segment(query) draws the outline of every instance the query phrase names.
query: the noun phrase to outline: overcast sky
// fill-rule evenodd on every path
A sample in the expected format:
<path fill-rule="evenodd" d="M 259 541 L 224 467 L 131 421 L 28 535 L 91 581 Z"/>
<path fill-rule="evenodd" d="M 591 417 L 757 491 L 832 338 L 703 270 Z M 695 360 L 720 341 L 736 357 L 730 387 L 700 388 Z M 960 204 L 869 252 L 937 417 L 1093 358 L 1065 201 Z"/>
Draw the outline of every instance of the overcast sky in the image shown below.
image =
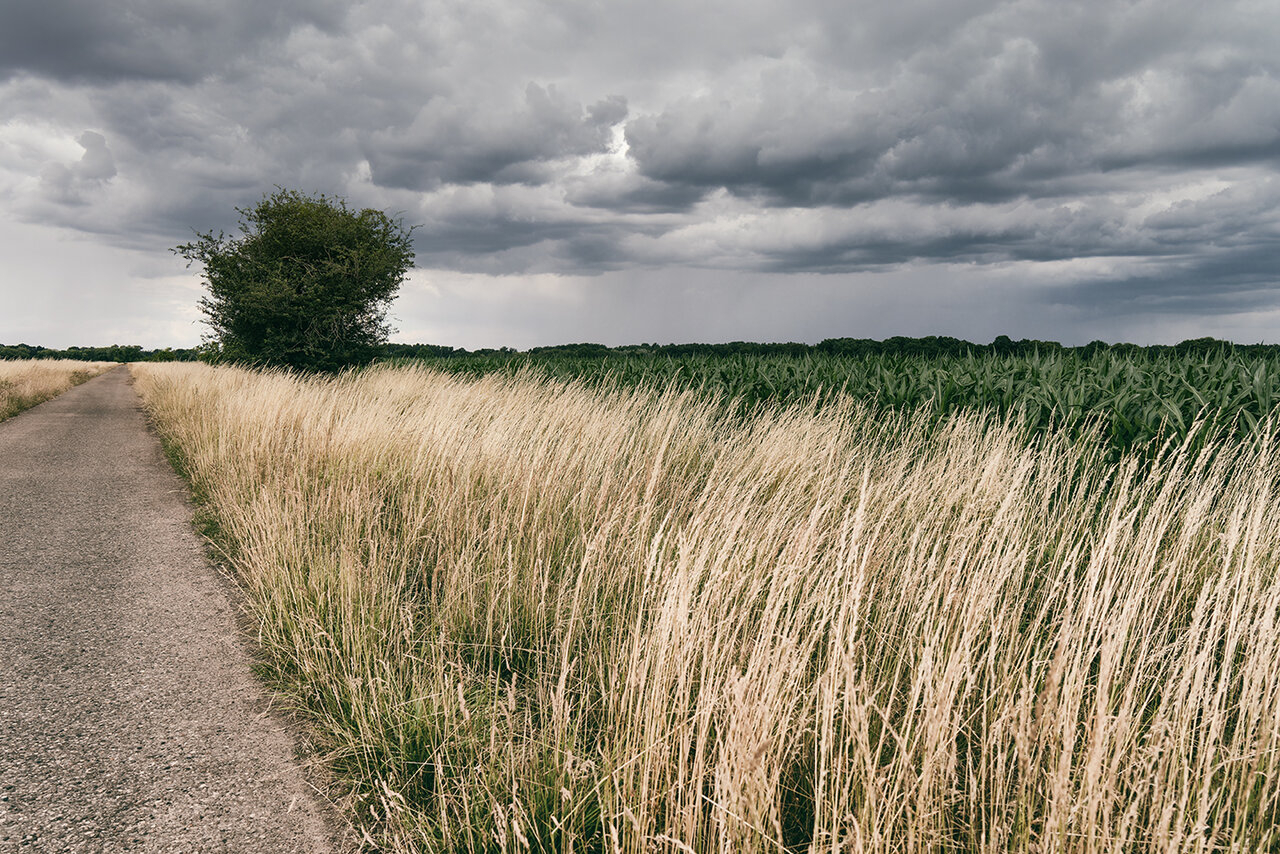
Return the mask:
<path fill-rule="evenodd" d="M 542 4 L 517 0 L 6 0 L 0 7 L 0 344 L 191 346 L 199 341 L 200 276 L 167 250 L 200 230 L 235 230 L 235 207 L 251 205 L 276 186 L 337 195 L 417 223 L 417 265 L 392 309 L 399 340 L 473 347 L 575 342 L 772 341 L 941 334 L 987 342 L 999 334 L 1083 343 L 1096 338 L 1150 343 L 1210 335 L 1245 342 L 1280 342 L 1280 6 L 1272 0 L 1093 0 L 774 0 L 556 0 Z"/>

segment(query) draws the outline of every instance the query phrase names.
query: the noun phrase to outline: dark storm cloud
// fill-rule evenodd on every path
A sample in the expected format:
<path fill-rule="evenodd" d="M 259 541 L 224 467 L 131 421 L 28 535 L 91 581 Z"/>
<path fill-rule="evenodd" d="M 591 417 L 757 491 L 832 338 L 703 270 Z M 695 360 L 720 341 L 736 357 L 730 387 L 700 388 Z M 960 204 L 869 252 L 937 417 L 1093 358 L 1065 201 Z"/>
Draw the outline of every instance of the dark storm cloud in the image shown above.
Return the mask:
<path fill-rule="evenodd" d="M 1280 237 L 1247 248 L 1211 252 L 1148 267 L 1141 265 L 1125 270 L 1123 274 L 1061 284 L 1050 288 L 1041 295 L 1046 304 L 1071 307 L 1085 317 L 1102 318 L 1140 313 L 1182 316 L 1209 320 L 1216 316 L 1257 312 L 1276 308 L 1276 258 L 1280 256 Z"/>
<path fill-rule="evenodd" d="M 1280 228 L 1280 13 L 1259 3 L 1180 0 L 889 0 L 868 3 L 651 0 L 645 3 L 377 0 L 359 3 L 16 0 L 0 8 L 0 203 L 26 221 L 74 229 L 124 247 L 161 251 L 200 230 L 235 230 L 235 207 L 251 205 L 276 185 L 344 195 L 354 204 L 389 210 L 416 225 L 420 267 L 491 274 L 591 275 L 628 270 L 700 269 L 720 274 L 911 274 L 937 265 L 1055 271 L 1063 305 L 1141 305 L 1156 299 L 1165 275 L 1169 303 L 1194 312 L 1196 286 L 1208 301 L 1263 293 L 1278 281 L 1266 262 Z"/>
<path fill-rule="evenodd" d="M 287 34 L 292 28 L 306 24 L 328 28 L 339 20 L 342 3 L 304 0 L 205 2 L 158 0 L 125 0 L 119 3 L 96 0 L 7 0 L 0 8 L 0 76 L 23 71 L 65 80 L 97 82 L 125 79 L 194 81 Z"/>
<path fill-rule="evenodd" d="M 658 181 L 634 174 L 619 171 L 612 174 L 599 172 L 587 177 L 565 179 L 565 201 L 574 206 L 599 209 L 631 214 L 653 214 L 689 211 L 695 204 L 707 196 L 709 188 L 700 186 Z"/>
<path fill-rule="evenodd" d="M 636 261 L 625 249 L 626 240 L 637 233 L 657 237 L 665 231 L 660 225 L 644 222 L 633 224 L 618 222 L 612 214 L 601 214 L 594 220 L 567 210 L 541 188 L 522 186 L 473 186 L 435 195 L 430 204 L 405 212 L 405 219 L 420 224 L 415 245 L 420 266 L 499 275 L 526 273 L 553 273 L 571 270 L 598 272 Z"/>
<path fill-rule="evenodd" d="M 627 115 L 626 98 L 613 96 L 586 107 L 562 95 L 554 86 L 545 88 L 531 81 L 525 89 L 522 103 L 512 105 L 490 104 L 483 113 L 467 102 L 436 100 L 426 103 L 406 129 L 390 129 L 369 135 L 365 143 L 365 155 L 375 184 L 396 189 L 426 190 L 450 183 L 551 183 L 558 175 L 549 162 L 604 152 L 610 144 L 614 126 Z"/>
<path fill-rule="evenodd" d="M 833 272 L 843 270 L 867 270 L 915 261 L 989 264 L 1021 261 L 1044 262 L 1096 258 L 1126 258 L 1142 260 L 1178 279 L 1189 255 L 1205 266 L 1187 277 L 1203 288 L 1228 288 L 1276 278 L 1274 260 L 1280 233 L 1280 180 L 1262 177 L 1253 181 L 1170 203 L 1153 203 L 1148 199 L 1079 198 L 1071 201 L 1025 200 L 1010 203 L 947 205 L 890 202 L 866 205 L 860 217 L 856 211 L 846 213 L 847 223 L 808 241 L 785 236 L 772 241 L 763 229 L 749 241 L 759 250 L 759 267 L 776 271 Z M 813 220 L 837 221 L 839 214 L 819 210 Z"/>
<path fill-rule="evenodd" d="M 1026 3 L 985 8 L 932 45 L 900 59 L 886 78 L 870 86 L 864 78 L 833 76 L 806 62 L 778 63 L 630 121 L 625 131 L 630 153 L 643 175 L 660 182 L 702 188 L 722 187 L 769 205 L 837 205 L 905 195 L 960 203 L 1058 195 L 1073 178 L 1085 182 L 1103 172 L 1158 164 L 1167 169 L 1274 163 L 1280 155 L 1280 62 L 1270 53 L 1213 44 L 1194 15 L 1174 26 L 1153 5 L 1145 15 L 1113 13 L 1103 3 L 1065 20 L 1052 6 Z M 1003 11 L 1038 6 L 1046 13 L 1042 22 Z"/>

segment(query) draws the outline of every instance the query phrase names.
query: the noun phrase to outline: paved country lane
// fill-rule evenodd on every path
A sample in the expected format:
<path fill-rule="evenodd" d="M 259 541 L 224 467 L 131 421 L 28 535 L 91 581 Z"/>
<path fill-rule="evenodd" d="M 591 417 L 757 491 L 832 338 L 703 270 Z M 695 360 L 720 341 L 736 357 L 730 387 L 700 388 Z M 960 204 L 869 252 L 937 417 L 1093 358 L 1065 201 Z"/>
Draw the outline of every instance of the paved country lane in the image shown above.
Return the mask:
<path fill-rule="evenodd" d="M 253 675 L 228 592 L 193 531 L 185 491 L 147 427 L 126 368 L 120 367 L 0 424 L 0 852 L 323 852 L 336 850 L 326 807 L 314 797 L 294 759 L 293 741 L 268 709 L 268 697 Z"/>

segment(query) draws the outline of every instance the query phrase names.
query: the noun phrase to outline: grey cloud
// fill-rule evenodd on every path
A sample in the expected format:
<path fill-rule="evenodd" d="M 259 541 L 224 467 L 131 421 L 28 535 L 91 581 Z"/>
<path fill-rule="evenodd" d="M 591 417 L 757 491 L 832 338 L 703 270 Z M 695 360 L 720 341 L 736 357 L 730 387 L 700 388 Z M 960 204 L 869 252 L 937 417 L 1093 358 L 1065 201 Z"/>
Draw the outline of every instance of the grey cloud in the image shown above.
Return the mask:
<path fill-rule="evenodd" d="M 430 222 L 414 237 L 418 264 L 425 267 L 503 275 L 550 272 L 594 273 L 619 267 L 632 260 L 619 248 L 627 231 L 614 224 L 572 220 L 556 222 L 533 222 L 508 215 L 485 217 L 458 217 L 445 221 Z"/>
<path fill-rule="evenodd" d="M 759 197 L 768 204 L 851 204 L 904 192 L 967 199 L 1025 193 L 1029 183 L 1017 173 L 1052 162 L 1056 174 L 1071 165 L 1061 141 L 1073 117 L 1049 104 L 1032 106 L 1025 95 L 1015 99 L 1009 90 L 1025 87 L 1027 56 L 1021 56 L 956 92 L 933 93 L 838 91 L 807 74 L 785 74 L 761 80 L 758 89 L 719 99 L 712 95 L 670 106 L 660 114 L 632 119 L 625 131 L 630 153 L 642 174 L 654 180 L 710 188 L 723 186 L 740 195 Z"/>
<path fill-rule="evenodd" d="M 1277 281 L 1264 263 L 1280 225 L 1280 62 L 1273 57 L 1280 17 L 1230 2 L 1081 0 L 888 0 L 852 6 L 839 0 L 600 3 L 572 0 L 536 7 L 504 0 L 483 4 L 404 0 L 197 4 L 143 0 L 16 0 L 0 9 L 0 198 L 17 215 L 160 254 L 196 229 L 235 229 L 235 207 L 252 204 L 275 185 L 346 195 L 355 204 L 397 211 L 416 224 L 419 265 L 497 275 L 539 272 L 611 276 L 628 270 L 699 269 L 729 288 L 734 276 L 819 274 L 832 289 L 841 278 L 960 266 L 977 271 L 1093 260 L 1127 272 L 1065 285 L 1060 305 L 1085 315 L 1087 301 L 1131 311 L 1156 297 L 1168 275 L 1167 305 L 1197 312 L 1196 281 L 1205 301 L 1237 302 Z M 85 151 L 76 162 L 67 145 L 79 136 Z"/>
<path fill-rule="evenodd" d="M 1057 262 L 1096 258 L 1145 259 L 1150 267 L 1176 270 L 1189 256 L 1204 259 L 1218 252 L 1267 257 L 1280 233 L 1280 180 L 1237 169 L 1235 174 L 1193 173 L 1172 178 L 1154 170 L 1141 175 L 1147 190 L 1119 194 L 1095 193 L 1055 199 L 999 200 L 991 203 L 943 204 L 908 198 L 869 202 L 852 208 L 768 209 L 744 199 L 722 206 L 718 213 L 694 224 L 672 229 L 647 242 L 628 241 L 634 264 L 647 257 L 698 265 L 767 270 L 780 273 L 816 272 L 834 274 L 881 269 L 908 264 L 964 263 L 985 266 L 1022 262 Z M 1216 270 L 1224 288 L 1235 287 L 1225 268 Z M 1274 270 L 1263 265 L 1257 273 L 1274 278 Z"/>
<path fill-rule="evenodd" d="M 172 80 L 190 82 L 214 72 L 302 25 L 329 27 L 340 21 L 342 5 L 334 1 L 283 0 L 266 3 L 243 0 L 216 3 L 134 0 L 106 3 L 95 0 L 8 0 L 0 9 L 0 77 L 25 72 L 73 81 L 107 81 L 127 79 Z"/>
<path fill-rule="evenodd" d="M 1242 163 L 1280 163 L 1280 62 L 1269 66 L 1238 59 L 1221 67 L 1194 67 L 1171 73 L 1156 84 L 1163 90 L 1165 110 L 1152 110 L 1134 133 L 1107 141 L 1099 153 L 1099 164 L 1104 168 L 1125 168 L 1145 163 L 1160 164 L 1170 168 L 1227 166 Z"/>
<path fill-rule="evenodd" d="M 92 131 L 85 131 L 76 140 L 85 150 L 80 160 L 70 165 L 55 163 L 46 167 L 41 173 L 41 184 L 48 198 L 58 203 L 77 205 L 84 203 L 83 193 L 114 177 L 117 173 L 115 161 L 103 135 Z"/>
<path fill-rule="evenodd" d="M 700 186 L 659 181 L 630 172 L 598 172 L 587 177 L 571 177 L 564 180 L 565 201 L 574 206 L 599 209 L 628 214 L 653 214 L 688 211 L 708 194 L 708 189 Z"/>
<path fill-rule="evenodd" d="M 530 82 L 526 87 L 522 104 L 474 104 L 461 99 L 435 99 L 425 104 L 407 128 L 382 130 L 367 136 L 363 147 L 375 183 L 385 187 L 427 190 L 445 183 L 545 183 L 555 175 L 548 162 L 606 151 L 612 141 L 613 127 L 627 116 L 626 99 L 615 95 L 586 107 L 569 99 L 553 86 L 545 87 Z"/>
<path fill-rule="evenodd" d="M 76 140 L 86 151 L 74 170 L 77 179 L 87 181 L 103 181 L 115 176 L 117 172 L 112 154 L 108 147 L 104 135 L 91 131 L 86 131 Z"/>
<path fill-rule="evenodd" d="M 1152 315 L 1180 316 L 1202 321 L 1219 316 L 1276 310 L 1278 304 L 1275 259 L 1280 251 L 1280 238 L 1251 247 L 1145 265 L 1119 275 L 1062 283 L 1046 290 L 1041 298 L 1047 304 L 1070 307 L 1083 319 L 1100 319 L 1123 316 Z"/>
<path fill-rule="evenodd" d="M 1280 152 L 1280 64 L 1271 51 L 1195 43 L 1207 28 L 1193 9 L 1184 17 L 1146 5 L 1143 13 L 1110 9 L 1111 4 L 1054 4 L 1029 2 L 982 8 L 936 44 L 902 57 L 886 77 L 825 74 L 806 62 L 783 61 L 722 81 L 708 92 L 632 119 L 625 130 L 630 152 L 642 174 L 657 181 L 707 188 L 719 187 L 775 205 L 848 204 L 906 194 L 960 202 L 1052 194 L 1046 183 L 1142 165 L 1184 166 L 1273 162 Z"/>

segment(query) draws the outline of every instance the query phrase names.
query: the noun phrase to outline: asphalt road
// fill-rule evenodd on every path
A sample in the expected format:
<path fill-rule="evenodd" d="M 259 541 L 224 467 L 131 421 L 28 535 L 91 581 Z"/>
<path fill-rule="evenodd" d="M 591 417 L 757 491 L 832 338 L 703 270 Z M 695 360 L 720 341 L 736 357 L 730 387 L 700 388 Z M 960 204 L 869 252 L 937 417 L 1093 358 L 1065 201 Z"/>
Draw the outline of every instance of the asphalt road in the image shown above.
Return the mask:
<path fill-rule="evenodd" d="M 314 794 L 295 758 L 294 742 L 255 677 L 227 584 L 210 564 L 192 527 L 186 492 L 147 426 L 123 366 L 0 424 L 0 852 L 323 852 L 343 848 L 328 809 Z"/>

